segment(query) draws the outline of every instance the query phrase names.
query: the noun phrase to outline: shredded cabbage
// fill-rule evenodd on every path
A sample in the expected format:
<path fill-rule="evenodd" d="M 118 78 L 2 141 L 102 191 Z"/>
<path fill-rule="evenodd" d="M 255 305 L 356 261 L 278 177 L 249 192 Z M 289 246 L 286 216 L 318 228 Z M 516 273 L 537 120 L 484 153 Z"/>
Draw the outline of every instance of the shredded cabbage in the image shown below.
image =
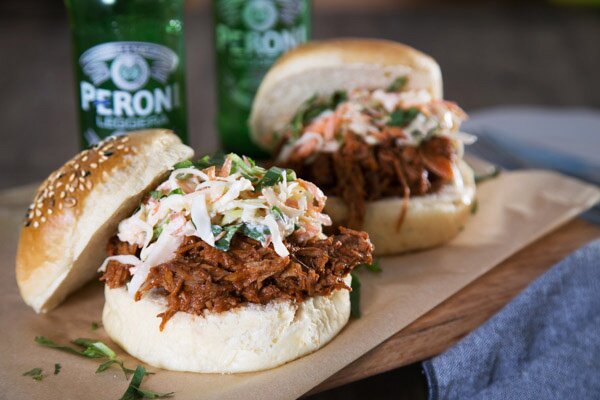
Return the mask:
<path fill-rule="evenodd" d="M 196 165 L 187 163 L 185 167 L 172 170 L 168 178 L 161 184 L 142 203 L 139 210 L 119 224 L 118 235 L 120 240 L 141 247 L 140 258 L 133 256 L 115 256 L 106 258 L 101 268 L 105 269 L 109 261 L 114 260 L 131 266 L 129 270 L 133 276 L 128 285 L 128 291 L 133 296 L 145 281 L 151 268 L 172 259 L 186 236 L 196 236 L 211 246 L 227 251 L 233 234 L 245 235 L 260 242 L 264 246 L 271 246 L 280 257 L 289 256 L 284 239 L 298 231 L 302 240 L 323 236 L 322 226 L 331 224 L 329 217 L 322 212 L 326 198 L 321 191 L 311 183 L 298 179 L 292 171 L 274 167 L 269 170 L 256 166 L 252 160 L 229 154 L 219 166 Z"/>
<path fill-rule="evenodd" d="M 397 145 L 417 145 L 423 140 L 434 135 L 451 137 L 455 142 L 469 144 L 475 140 L 473 136 L 458 132 L 460 125 L 467 115 L 453 103 L 435 99 L 425 90 L 405 90 L 397 92 L 381 90 L 356 89 L 348 93 L 347 99 L 336 104 L 334 110 L 328 110 L 317 115 L 304 126 L 299 133 L 290 136 L 278 155 L 278 161 L 283 162 L 288 161 L 293 154 L 333 153 L 337 151 L 343 142 L 346 133 L 351 132 L 360 137 L 369 145 L 377 145 L 387 136 L 381 133 L 388 127 L 394 127 L 401 130 L 403 136 L 396 139 Z M 394 114 L 402 111 L 414 113 L 399 126 L 394 121 Z M 293 120 L 288 127 L 284 128 L 284 132 L 296 132 Z"/>

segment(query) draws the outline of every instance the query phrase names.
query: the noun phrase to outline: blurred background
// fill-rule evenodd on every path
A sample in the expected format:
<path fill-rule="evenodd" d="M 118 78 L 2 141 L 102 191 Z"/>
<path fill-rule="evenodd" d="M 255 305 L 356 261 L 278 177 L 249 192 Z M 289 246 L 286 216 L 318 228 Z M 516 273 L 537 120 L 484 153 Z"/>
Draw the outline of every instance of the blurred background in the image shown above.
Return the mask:
<path fill-rule="evenodd" d="M 317 39 L 342 36 L 375 37 L 401 41 L 428 53 L 437 59 L 443 71 L 445 98 L 458 102 L 469 114 L 495 106 L 522 105 L 551 106 L 550 113 L 573 108 L 597 111 L 600 106 L 600 2 L 593 0 L 567 1 L 509 1 L 335 0 L 313 0 L 313 37 Z M 0 189 L 40 181 L 79 150 L 75 95 L 69 28 L 63 3 L 57 0 L 2 0 L 0 4 Z M 205 0 L 188 0 L 185 19 L 187 60 L 188 118 L 190 142 L 198 154 L 214 152 L 218 147 L 215 125 L 214 57 L 210 1 Z M 419 365 L 413 365 L 321 394 L 314 398 L 346 399 L 361 398 L 425 398 L 425 391 Z"/>
<path fill-rule="evenodd" d="M 432 55 L 442 66 L 446 98 L 456 101 L 469 112 L 492 106 L 531 104 L 535 105 L 600 107 L 600 10 L 597 1 L 525 2 L 386 0 L 313 0 L 313 38 L 356 36 L 386 38 L 404 42 Z M 69 28 L 63 3 L 57 0 L 3 0 L 0 4 L 0 120 L 2 126 L 0 153 L 0 189 L 41 180 L 78 150 L 78 138 Z M 189 133 L 192 145 L 201 153 L 214 151 L 218 146 L 214 124 L 214 59 L 210 2 L 206 0 L 191 0 L 186 3 L 186 43 Z"/>

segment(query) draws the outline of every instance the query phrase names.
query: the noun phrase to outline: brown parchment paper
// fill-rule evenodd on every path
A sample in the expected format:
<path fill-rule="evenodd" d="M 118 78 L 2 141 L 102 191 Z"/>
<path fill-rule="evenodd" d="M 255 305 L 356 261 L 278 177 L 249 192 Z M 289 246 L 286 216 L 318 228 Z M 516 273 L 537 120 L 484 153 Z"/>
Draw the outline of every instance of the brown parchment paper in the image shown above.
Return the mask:
<path fill-rule="evenodd" d="M 600 199 L 599 189 L 558 174 L 545 171 L 520 171 L 501 174 L 498 178 L 484 183 L 478 189 L 479 209 L 459 236 L 447 246 L 419 253 L 382 259 L 382 274 L 361 273 L 362 291 L 362 318 L 351 321 L 336 339 L 317 352 L 278 368 L 263 372 L 233 375 L 216 375 L 171 372 L 148 368 L 157 373 L 144 380 L 143 387 L 163 392 L 175 391 L 175 399 L 291 399 L 300 396 L 398 331 L 518 250 L 590 207 Z M 92 332 L 91 321 L 100 321 L 103 302 L 102 286 L 94 281 L 73 295 L 58 309 L 46 315 L 37 315 L 23 303 L 19 296 L 14 277 L 14 259 L 19 224 L 34 189 L 30 188 L 0 193 L 0 336 L 0 399 L 119 399 L 129 384 L 117 368 L 97 375 L 93 373 L 100 362 L 81 358 L 36 345 L 33 340 L 36 335 L 43 335 L 64 343 L 78 337 L 98 337 L 118 349 L 106 336 L 102 328 Z M 41 367 L 47 376 L 40 383 L 20 374 L 35 367 Z M 119 349 L 119 354 L 130 368 L 138 362 Z M 52 375 L 55 363 L 60 363 L 63 371 L 57 376 Z"/>

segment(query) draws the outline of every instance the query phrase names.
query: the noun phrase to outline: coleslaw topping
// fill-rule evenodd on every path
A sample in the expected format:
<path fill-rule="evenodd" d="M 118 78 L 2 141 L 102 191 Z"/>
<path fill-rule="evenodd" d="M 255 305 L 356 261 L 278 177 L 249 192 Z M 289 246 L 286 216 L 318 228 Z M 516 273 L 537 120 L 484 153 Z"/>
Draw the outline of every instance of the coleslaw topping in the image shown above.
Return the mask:
<path fill-rule="evenodd" d="M 389 88 L 372 90 L 359 88 L 348 92 L 337 92 L 329 97 L 313 97 L 305 103 L 282 133 L 285 140 L 278 155 L 278 161 L 285 162 L 295 155 L 301 155 L 336 152 L 340 147 L 347 133 L 352 132 L 370 145 L 375 145 L 392 136 L 399 146 L 417 146 L 424 140 L 434 135 L 452 137 L 462 152 L 462 144 L 472 144 L 475 140 L 475 136 L 459 131 L 461 123 L 468 117 L 455 103 L 434 99 L 427 90 L 404 90 L 406 83 L 406 77 L 399 77 Z"/>
<path fill-rule="evenodd" d="M 319 188 L 309 182 L 297 178 L 293 171 L 276 167 L 265 169 L 257 165 L 249 158 L 229 154 L 221 159 L 205 157 L 195 162 L 187 161 L 175 165 L 168 178 L 146 197 L 136 212 L 119 224 L 117 236 L 120 240 L 141 248 L 140 256 L 113 256 L 106 259 L 99 270 L 104 271 L 108 263 L 113 260 L 129 265 L 132 278 L 128 285 L 129 292 L 133 297 L 147 277 L 151 267 L 169 261 L 183 242 L 185 237 L 196 236 L 211 246 L 223 251 L 227 251 L 235 234 L 242 234 L 258 241 L 265 247 L 272 245 L 278 256 L 285 257 L 290 255 L 284 240 L 293 233 L 298 241 L 306 241 L 313 238 L 325 238 L 321 227 L 332 224 L 330 218 L 322 212 L 326 198 Z"/>

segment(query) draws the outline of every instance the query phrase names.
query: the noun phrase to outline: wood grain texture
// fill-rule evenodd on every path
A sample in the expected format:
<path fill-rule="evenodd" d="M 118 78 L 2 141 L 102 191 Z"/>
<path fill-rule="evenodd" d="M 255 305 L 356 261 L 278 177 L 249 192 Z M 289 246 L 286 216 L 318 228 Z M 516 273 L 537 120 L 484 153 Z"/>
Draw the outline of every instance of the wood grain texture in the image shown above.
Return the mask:
<path fill-rule="evenodd" d="M 462 290 L 351 364 L 346 367 L 312 390 L 309 394 L 313 394 L 422 360 L 441 353 L 484 322 L 501 308 L 536 278 L 568 254 L 590 241 L 600 237 L 600 228 L 577 218 L 515 254 L 488 273 L 470 284 Z"/>

